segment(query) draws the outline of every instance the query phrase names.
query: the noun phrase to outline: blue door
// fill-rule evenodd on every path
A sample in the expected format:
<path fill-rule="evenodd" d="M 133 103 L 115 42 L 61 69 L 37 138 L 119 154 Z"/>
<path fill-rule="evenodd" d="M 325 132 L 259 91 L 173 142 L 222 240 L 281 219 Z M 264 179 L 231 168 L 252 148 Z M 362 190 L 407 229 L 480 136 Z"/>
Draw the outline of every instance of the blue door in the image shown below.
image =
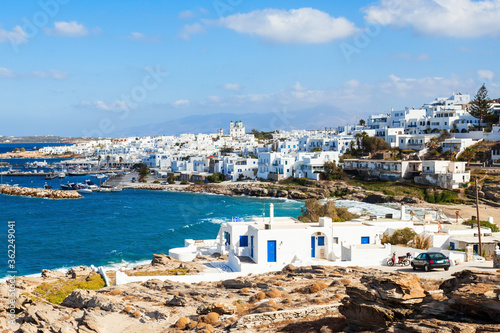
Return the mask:
<path fill-rule="evenodd" d="M 253 259 L 254 253 L 254 236 L 251 236 L 251 244 L 250 255 Z"/>
<path fill-rule="evenodd" d="M 366 237 L 361 237 L 361 244 L 369 244 L 369 237 L 365 236 Z"/>
<path fill-rule="evenodd" d="M 311 239 L 311 257 L 314 258 L 315 256 L 315 236 L 312 236 Z"/>
<path fill-rule="evenodd" d="M 276 262 L 277 257 L 276 254 L 276 241 L 274 240 L 272 241 L 268 241 L 267 244 L 267 262 Z"/>

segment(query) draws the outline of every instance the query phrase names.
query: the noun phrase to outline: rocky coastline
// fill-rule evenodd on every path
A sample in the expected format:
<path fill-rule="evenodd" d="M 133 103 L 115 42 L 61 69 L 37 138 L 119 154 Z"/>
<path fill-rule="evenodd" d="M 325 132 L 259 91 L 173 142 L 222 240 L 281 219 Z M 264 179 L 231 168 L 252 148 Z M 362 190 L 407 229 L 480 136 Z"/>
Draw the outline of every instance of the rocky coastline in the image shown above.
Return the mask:
<path fill-rule="evenodd" d="M 214 282 L 205 282 L 194 284 L 176 283 L 154 279 L 141 283 L 105 287 L 94 290 L 75 289 L 56 304 L 48 302 L 41 293 L 48 290 L 54 293 L 53 286 L 67 285 L 77 280 L 88 281 L 96 279 L 96 273 L 85 267 L 74 267 L 66 273 L 43 270 L 41 278 L 20 277 L 15 280 L 18 293 L 14 306 L 15 318 L 12 326 L 10 310 L 9 287 L 6 283 L 0 284 L 0 327 L 16 333 L 55 332 L 65 333 L 136 332 L 277 332 L 420 332 L 498 332 L 500 321 L 500 275 L 498 271 L 476 271 L 464 270 L 456 273 L 448 280 L 424 280 L 411 273 L 385 272 L 370 268 L 313 266 L 299 267 L 288 265 L 281 271 Z M 138 275 L 144 269 L 150 274 L 155 270 L 182 270 L 195 275 L 202 265 L 195 263 L 188 265 L 164 255 L 155 255 L 151 264 L 135 270 Z"/>
<path fill-rule="evenodd" d="M 4 185 L 0 187 L 0 194 L 10 195 L 17 196 L 34 197 L 38 198 L 59 199 L 75 199 L 82 198 L 82 195 L 75 191 L 66 191 L 50 189 L 33 188 L 13 186 L 8 186 Z"/>
<path fill-rule="evenodd" d="M 239 196 L 244 195 L 260 197 L 269 197 L 293 199 L 297 200 L 316 199 L 323 199 L 333 197 L 370 203 L 384 203 L 389 202 L 411 204 L 419 204 L 425 202 L 417 198 L 408 196 L 391 196 L 378 192 L 368 191 L 358 186 L 352 186 L 344 182 L 318 182 L 313 186 L 285 185 L 278 185 L 266 183 L 216 184 L 190 185 L 180 190 L 183 191 L 197 193 L 207 193 L 232 196 Z"/>

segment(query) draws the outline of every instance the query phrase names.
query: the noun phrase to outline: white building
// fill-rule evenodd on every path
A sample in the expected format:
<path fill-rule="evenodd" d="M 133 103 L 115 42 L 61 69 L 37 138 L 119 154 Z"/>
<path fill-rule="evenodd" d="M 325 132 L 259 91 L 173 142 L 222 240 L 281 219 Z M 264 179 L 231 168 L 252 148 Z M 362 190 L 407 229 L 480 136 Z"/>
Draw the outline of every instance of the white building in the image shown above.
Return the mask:
<path fill-rule="evenodd" d="M 230 136 L 234 138 L 235 137 L 241 137 L 245 135 L 245 127 L 241 121 L 236 121 L 234 124 L 232 120 L 230 123 Z"/>
<path fill-rule="evenodd" d="M 422 175 L 414 178 L 414 182 L 422 184 L 436 186 L 450 190 L 459 188 L 470 181 L 470 171 L 465 171 L 466 162 L 457 162 L 442 160 L 438 160 L 436 161 L 422 161 Z"/>

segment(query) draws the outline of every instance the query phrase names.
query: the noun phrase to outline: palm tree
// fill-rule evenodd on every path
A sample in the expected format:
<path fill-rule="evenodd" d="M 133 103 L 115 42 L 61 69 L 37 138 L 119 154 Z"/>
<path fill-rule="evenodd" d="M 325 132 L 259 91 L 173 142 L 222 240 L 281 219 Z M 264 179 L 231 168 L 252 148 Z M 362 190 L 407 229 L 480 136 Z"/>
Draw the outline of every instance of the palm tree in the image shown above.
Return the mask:
<path fill-rule="evenodd" d="M 365 120 L 361 119 L 360 118 L 359 125 L 361 126 L 365 126 L 366 124 Z"/>
<path fill-rule="evenodd" d="M 362 137 L 363 137 L 361 133 L 357 133 L 355 136 L 356 140 L 356 142 L 358 149 L 361 147 L 361 141 Z"/>
<path fill-rule="evenodd" d="M 98 159 L 98 165 L 100 165 L 101 157 L 101 155 L 99 155 L 97 159 Z"/>
<path fill-rule="evenodd" d="M 109 167 L 109 163 L 110 159 L 111 159 L 109 155 L 108 154 L 106 158 L 107 164 L 108 168 Z"/>

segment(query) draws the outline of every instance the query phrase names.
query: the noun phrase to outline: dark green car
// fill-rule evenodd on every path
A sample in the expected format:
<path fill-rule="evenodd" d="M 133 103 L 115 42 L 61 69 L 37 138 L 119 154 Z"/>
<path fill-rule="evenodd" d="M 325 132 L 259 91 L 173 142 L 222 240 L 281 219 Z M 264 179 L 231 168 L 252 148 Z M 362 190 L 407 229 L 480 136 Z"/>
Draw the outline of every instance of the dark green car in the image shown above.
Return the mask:
<path fill-rule="evenodd" d="M 450 266 L 450 259 L 441 253 L 437 252 L 428 252 L 426 253 L 422 253 L 420 254 L 412 260 L 411 265 L 415 271 L 418 268 L 422 268 L 426 271 L 436 268 L 444 268 L 445 271 L 448 271 Z"/>

